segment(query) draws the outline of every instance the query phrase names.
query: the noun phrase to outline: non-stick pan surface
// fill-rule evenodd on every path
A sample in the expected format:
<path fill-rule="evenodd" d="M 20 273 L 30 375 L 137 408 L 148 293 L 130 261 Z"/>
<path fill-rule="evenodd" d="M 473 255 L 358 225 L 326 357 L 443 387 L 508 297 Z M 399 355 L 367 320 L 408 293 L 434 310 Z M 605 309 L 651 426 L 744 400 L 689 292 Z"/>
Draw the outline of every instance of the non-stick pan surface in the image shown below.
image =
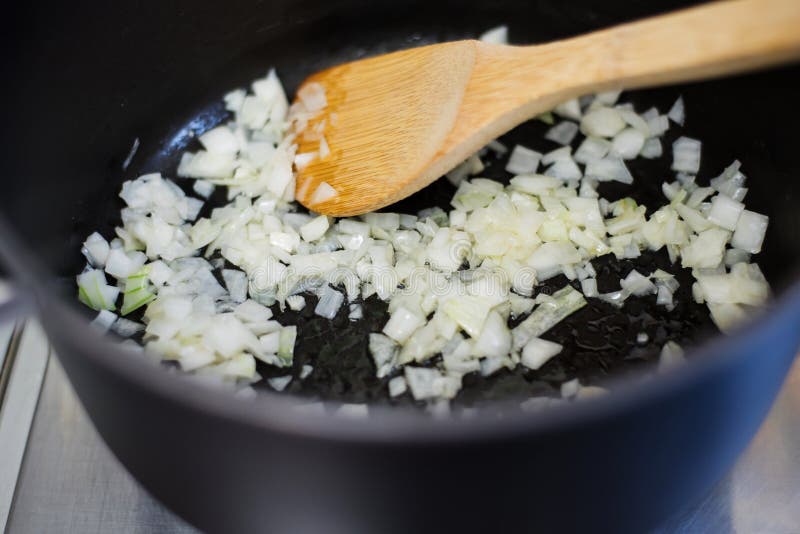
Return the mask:
<path fill-rule="evenodd" d="M 404 532 L 514 530 L 641 531 L 687 500 L 698 497 L 721 474 L 749 439 L 770 403 L 797 345 L 798 289 L 784 291 L 795 276 L 800 249 L 798 132 L 797 69 L 630 95 L 638 108 L 653 103 L 664 109 L 681 93 L 688 104 L 687 134 L 705 140 L 702 176 L 711 177 L 737 157 L 752 180 L 748 205 L 773 217 L 765 252 L 759 260 L 782 300 L 774 312 L 733 339 L 708 344 L 684 370 L 651 382 L 623 387 L 610 398 L 544 415 L 438 422 L 399 410 L 377 414 L 369 423 L 309 419 L 289 411 L 288 401 L 267 394 L 257 403 L 236 403 L 213 392 L 205 392 L 122 355 L 96 339 L 75 313 L 73 275 L 80 269 L 79 244 L 94 229 L 109 235 L 119 206 L 116 194 L 122 181 L 144 171 L 173 169 L 179 152 L 190 145 L 192 136 L 222 119 L 219 98 L 231 87 L 242 86 L 275 65 L 290 91 L 309 72 L 340 60 L 425 42 L 474 35 L 498 23 L 509 23 L 513 42 L 537 42 L 570 35 L 682 5 L 678 2 L 484 2 L 451 4 L 432 2 L 249 2 L 99 3 L 22 7 L 6 35 L 4 100 L 10 103 L 2 128 L 7 146 L 0 209 L 42 264 L 62 277 L 54 289 L 39 277 L 41 316 L 82 401 L 113 451 L 146 487 L 184 517 L 210 531 Z M 549 394 L 562 375 L 603 380 L 615 366 L 625 372 L 644 368 L 659 340 L 670 334 L 685 342 L 709 334 L 707 316 L 698 308 L 671 324 L 646 302 L 640 310 L 626 308 L 601 321 L 607 309 L 591 309 L 551 333 L 570 347 L 564 364 L 528 376 L 508 374 L 466 388 L 465 405 L 482 396 Z M 299 345 L 300 358 L 315 358 L 318 369 L 340 377 L 338 384 L 312 379 L 303 394 L 358 401 L 378 394 L 363 348 L 321 342 L 330 335 L 308 322 L 308 346 Z M 636 197 L 653 206 L 667 168 L 664 161 L 637 170 Z M 402 206 L 407 212 L 447 201 L 447 186 L 438 183 Z M 655 345 L 639 349 L 629 344 L 641 327 L 651 335 Z M 120 168 L 137 137 L 141 146 L 127 171 Z M 536 123 L 512 134 L 512 142 L 531 139 Z M 580 328 L 580 337 L 601 351 L 579 347 L 572 331 Z M 336 368 L 352 361 L 352 375 Z"/>

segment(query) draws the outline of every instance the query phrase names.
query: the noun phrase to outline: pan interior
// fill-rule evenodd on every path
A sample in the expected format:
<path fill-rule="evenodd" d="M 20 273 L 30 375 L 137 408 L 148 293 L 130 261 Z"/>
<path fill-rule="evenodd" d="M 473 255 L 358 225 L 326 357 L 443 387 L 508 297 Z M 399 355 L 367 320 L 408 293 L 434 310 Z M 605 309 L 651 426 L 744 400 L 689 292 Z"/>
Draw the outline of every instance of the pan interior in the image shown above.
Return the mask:
<path fill-rule="evenodd" d="M 227 119 L 220 96 L 276 68 L 290 94 L 307 74 L 333 64 L 391 50 L 473 36 L 499 23 L 509 23 L 512 43 L 543 42 L 679 6 L 680 2 L 636 2 L 599 8 L 578 2 L 566 6 L 537 2 L 478 3 L 467 13 L 454 13 L 441 4 L 410 3 L 408 10 L 386 3 L 337 2 L 325 9 L 304 9 L 304 2 L 293 7 L 277 2 L 271 19 L 249 6 L 227 12 L 177 13 L 170 7 L 149 7 L 154 13 L 127 12 L 128 20 L 117 20 L 125 39 L 95 22 L 64 13 L 71 31 L 82 31 L 88 39 L 75 44 L 62 29 L 21 52 L 19 63 L 8 65 L 22 80 L 13 97 L 39 106 L 41 116 L 13 109 L 5 126 L 16 135 L 20 150 L 7 161 L 8 176 L 30 176 L 25 180 L 5 180 L 6 193 L 0 205 L 27 242 L 59 277 L 58 289 L 66 299 L 74 299 L 74 275 L 84 267 L 79 245 L 92 230 L 112 236 L 123 203 L 116 195 L 123 181 L 151 171 L 173 177 L 181 152 L 195 147 L 195 135 Z M 687 127 L 672 127 L 664 140 L 665 156 L 656 160 L 637 160 L 630 165 L 636 179 L 633 186 L 604 184 L 599 193 L 609 199 L 631 196 L 653 208 L 662 204 L 661 183 L 671 178 L 669 145 L 680 134 L 704 141 L 699 183 L 714 177 L 738 157 L 749 180 L 748 208 L 772 217 L 764 251 L 757 260 L 778 292 L 791 281 L 800 257 L 799 163 L 796 153 L 800 107 L 796 99 L 797 69 L 784 69 L 747 77 L 624 94 L 641 111 L 654 105 L 664 112 L 682 94 L 687 106 Z M 672 313 L 655 305 L 655 297 L 631 298 L 621 310 L 595 299 L 542 337 L 565 345 L 563 353 L 536 372 L 521 368 L 501 371 L 490 377 L 467 376 L 456 404 L 469 405 L 487 399 L 558 395 L 558 384 L 574 377 L 585 383 L 603 383 L 609 376 L 636 375 L 653 365 L 664 342 L 671 339 L 687 347 L 717 333 L 704 306 L 692 302 L 690 273 L 670 264 L 664 251 L 621 262 L 605 257 L 595 261 L 600 292 L 618 289 L 618 281 L 634 268 L 647 273 L 659 268 L 676 274 L 681 283 Z M 314 316 L 311 296 L 303 312 L 280 312 L 281 322 L 299 325 L 293 376 L 307 363 L 316 369 L 307 379 L 291 381 L 289 393 L 350 402 L 411 403 L 409 396 L 389 400 L 384 380 L 377 379 L 366 345 L 368 332 L 381 331 L 386 305 L 375 299 L 365 301 L 365 321 L 349 323 L 345 307 L 333 321 Z M 448 210 L 453 187 L 441 180 L 389 209 L 409 213 L 437 205 Z M 541 138 L 547 126 L 534 120 L 500 138 L 509 147 L 519 142 L 542 151 L 556 147 Z M 484 176 L 506 182 L 505 160 L 489 158 Z M 149 25 L 145 15 L 173 21 L 169 31 Z M 544 290 L 558 289 L 568 282 L 562 275 L 545 283 Z M 128 168 L 121 169 L 135 139 L 139 145 Z M 286 374 L 263 365 L 257 370 L 266 377 Z M 58 141 L 44 149 L 41 140 L 44 132 Z M 639 332 L 648 333 L 648 343 L 635 342 Z M 106 45 L 90 50 L 92 42 L 102 40 Z M 111 17 L 126 16 L 123 8 Z"/>

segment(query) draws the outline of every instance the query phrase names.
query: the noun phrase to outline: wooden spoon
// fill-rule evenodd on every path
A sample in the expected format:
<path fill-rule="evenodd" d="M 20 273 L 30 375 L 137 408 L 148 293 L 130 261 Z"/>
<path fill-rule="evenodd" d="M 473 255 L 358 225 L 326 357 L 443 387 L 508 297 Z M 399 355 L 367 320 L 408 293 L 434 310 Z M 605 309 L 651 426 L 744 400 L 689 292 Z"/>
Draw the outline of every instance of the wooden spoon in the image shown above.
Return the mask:
<path fill-rule="evenodd" d="M 319 151 L 320 129 L 331 152 L 298 170 L 296 198 L 314 212 L 337 216 L 362 214 L 389 205 L 423 188 L 503 133 L 569 99 L 588 93 L 619 88 L 633 88 L 696 80 L 756 69 L 800 58 L 800 0 L 735 0 L 713 3 L 556 42 L 533 46 L 494 45 L 472 40 L 431 45 L 352 62 L 314 74 L 301 85 L 300 92 L 314 82 L 323 86 L 328 105 L 298 135 L 299 154 Z M 335 190 L 334 196 L 322 194 L 330 189 L 321 183 L 325 182 Z"/>

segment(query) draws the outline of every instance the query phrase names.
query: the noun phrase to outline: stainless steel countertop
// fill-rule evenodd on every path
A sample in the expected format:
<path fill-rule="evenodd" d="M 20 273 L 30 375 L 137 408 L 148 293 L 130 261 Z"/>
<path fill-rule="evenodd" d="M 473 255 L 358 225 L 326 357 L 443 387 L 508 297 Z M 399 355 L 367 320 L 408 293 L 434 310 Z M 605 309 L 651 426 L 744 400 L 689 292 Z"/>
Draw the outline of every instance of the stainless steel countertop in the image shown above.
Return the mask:
<path fill-rule="evenodd" d="M 76 398 L 57 360 L 51 357 L 47 370 L 42 391 L 19 478 L 7 530 L 9 534 L 90 533 L 193 533 L 197 531 L 171 513 L 146 493 L 119 464 L 100 439 Z M 745 533 L 800 534 L 800 360 L 798 360 L 767 420 L 750 446 L 734 468 L 701 503 L 693 504 L 655 532 L 659 533 Z"/>

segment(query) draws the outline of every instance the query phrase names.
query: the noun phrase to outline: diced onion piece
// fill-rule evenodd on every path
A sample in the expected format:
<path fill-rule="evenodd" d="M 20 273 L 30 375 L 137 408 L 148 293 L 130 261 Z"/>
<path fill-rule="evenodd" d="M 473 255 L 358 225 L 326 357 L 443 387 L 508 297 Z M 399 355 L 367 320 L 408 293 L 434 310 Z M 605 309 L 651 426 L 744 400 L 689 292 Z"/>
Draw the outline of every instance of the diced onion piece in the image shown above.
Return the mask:
<path fill-rule="evenodd" d="M 409 310 L 402 305 L 392 312 L 389 320 L 383 328 L 383 333 L 398 343 L 404 343 L 411 335 L 415 331 L 425 323 L 424 319 Z"/>
<path fill-rule="evenodd" d="M 278 355 L 284 366 L 291 366 L 294 352 L 294 347 L 296 339 L 297 330 L 296 326 L 285 326 L 280 331 Z"/>
<path fill-rule="evenodd" d="M 379 378 L 386 376 L 393 370 L 397 363 L 397 357 L 399 350 L 398 345 L 391 339 L 385 335 L 377 333 L 371 333 L 369 336 L 369 350 L 374 360 L 377 371 L 376 376 Z"/>
<path fill-rule="evenodd" d="M 694 232 L 699 233 L 711 228 L 713 224 L 697 210 L 693 209 L 687 205 L 676 203 L 675 208 L 681 217 L 689 226 Z"/>
<path fill-rule="evenodd" d="M 267 381 L 272 388 L 280 392 L 285 390 L 288 386 L 292 379 L 292 375 L 284 375 L 286 376 L 275 377 L 267 379 Z"/>
<path fill-rule="evenodd" d="M 669 119 L 678 124 L 682 126 L 684 125 L 685 117 L 685 112 L 684 101 L 680 95 L 669 111 L 667 115 Z"/>
<path fill-rule="evenodd" d="M 139 271 L 144 265 L 147 258 L 143 253 L 136 251 L 127 253 L 119 249 L 111 249 L 108 255 L 105 268 L 105 272 L 118 279 L 125 279 Z"/>
<path fill-rule="evenodd" d="M 320 159 L 324 159 L 328 157 L 331 153 L 330 148 L 325 137 L 321 136 L 319 143 L 319 151 L 318 149 Z"/>
<path fill-rule="evenodd" d="M 618 111 L 612 108 L 604 107 L 600 107 L 589 111 L 582 117 L 580 128 L 581 132 L 588 136 L 612 138 L 625 128 L 626 124 L 624 120 Z"/>
<path fill-rule="evenodd" d="M 323 110 L 327 105 L 326 93 L 324 88 L 320 83 L 314 82 L 303 84 L 303 86 L 297 91 L 297 96 L 309 112 L 313 113 Z"/>
<path fill-rule="evenodd" d="M 349 306 L 349 312 L 348 319 L 351 321 L 357 321 L 363 319 L 363 308 L 361 304 L 355 303 L 351 303 Z"/>
<path fill-rule="evenodd" d="M 732 231 L 736 229 L 738 221 L 744 209 L 744 205 L 732 199 L 725 195 L 719 194 L 712 199 L 711 208 L 708 213 L 708 220 L 716 224 L 721 227 Z"/>
<path fill-rule="evenodd" d="M 310 201 L 311 204 L 316 204 L 324 202 L 334 197 L 338 194 L 336 190 L 326 182 L 321 182 L 312 194 Z"/>
<path fill-rule="evenodd" d="M 494 152 L 499 156 L 503 155 L 508 152 L 508 148 L 504 144 L 497 140 L 493 140 L 488 143 L 486 148 Z"/>
<path fill-rule="evenodd" d="M 542 367 L 545 363 L 558 354 L 563 350 L 563 345 L 535 337 L 529 340 L 523 348 L 520 362 L 530 369 L 537 370 Z"/>
<path fill-rule="evenodd" d="M 156 295 L 149 286 L 146 272 L 140 272 L 137 276 L 128 278 L 125 283 L 125 288 L 121 310 L 121 315 L 127 315 L 148 304 L 156 299 Z"/>
<path fill-rule="evenodd" d="M 626 278 L 620 281 L 620 286 L 631 294 L 637 296 L 642 296 L 655 293 L 657 292 L 655 285 L 646 277 L 634 269 L 628 274 Z"/>
<path fill-rule="evenodd" d="M 560 389 L 561 396 L 564 398 L 571 398 L 577 395 L 578 391 L 582 388 L 579 379 L 576 378 L 561 384 Z"/>
<path fill-rule="evenodd" d="M 663 149 L 662 144 L 660 139 L 654 137 L 646 140 L 640 152 L 641 156 L 648 159 L 653 159 L 661 157 L 663 153 Z"/>
<path fill-rule="evenodd" d="M 587 165 L 585 175 L 593 178 L 599 181 L 617 181 L 626 184 L 633 184 L 633 178 L 622 159 L 615 155 L 611 155 L 601 159 L 590 161 Z"/>
<path fill-rule="evenodd" d="M 300 234 L 303 239 L 308 242 L 316 241 L 323 237 L 329 228 L 329 221 L 328 217 L 324 215 L 320 215 L 307 223 L 300 227 Z"/>
<path fill-rule="evenodd" d="M 753 277 L 733 272 L 726 274 L 714 274 L 698 276 L 698 281 L 706 302 L 721 304 L 744 304 L 752 306 L 759 306 L 764 304 L 769 295 L 769 287 L 762 277 Z M 737 264 L 734 268 L 741 266 L 746 269 L 750 268 L 746 264 Z"/>
<path fill-rule="evenodd" d="M 306 378 L 312 374 L 314 368 L 310 365 L 306 364 L 302 366 L 301 371 L 299 376 L 301 380 L 305 379 Z"/>
<path fill-rule="evenodd" d="M 554 177 L 564 181 L 573 180 L 577 180 L 581 178 L 583 174 L 575 162 L 571 159 L 559 159 L 545 171 L 544 175 Z"/>
<path fill-rule="evenodd" d="M 113 310 L 115 307 L 115 303 L 120 291 L 118 288 L 106 284 L 106 277 L 102 270 L 97 269 L 86 271 L 77 277 L 77 282 L 79 289 L 79 297 L 82 302 L 88 306 L 96 310 Z"/>
<path fill-rule="evenodd" d="M 542 154 L 521 145 L 516 145 L 512 151 L 508 162 L 505 168 L 506 171 L 512 174 L 530 174 L 535 172 L 542 157 Z"/>
<path fill-rule="evenodd" d="M 231 298 L 235 303 L 240 304 L 245 302 L 247 298 L 248 286 L 248 282 L 246 273 L 242 271 L 233 269 L 224 269 L 222 272 L 222 276 Z"/>
<path fill-rule="evenodd" d="M 508 26 L 503 25 L 492 28 L 480 35 L 479 40 L 486 43 L 502 45 L 508 44 Z"/>
<path fill-rule="evenodd" d="M 193 189 L 195 193 L 206 199 L 210 197 L 214 191 L 215 185 L 211 182 L 203 180 L 196 180 L 193 185 Z"/>
<path fill-rule="evenodd" d="M 112 324 L 111 328 L 115 333 L 123 337 L 130 337 L 139 333 L 145 329 L 146 325 L 120 317 Z"/>
<path fill-rule="evenodd" d="M 408 388 L 407 383 L 405 377 L 401 376 L 398 376 L 391 379 L 388 384 L 389 392 L 391 397 L 396 397 L 401 395 L 406 392 Z"/>
<path fill-rule="evenodd" d="M 688 245 L 682 248 L 681 252 L 682 260 L 683 267 L 708 268 L 715 268 L 723 261 L 725 246 L 730 237 L 730 232 L 717 228 L 713 228 L 702 232 L 692 239 Z"/>
<path fill-rule="evenodd" d="M 482 357 L 504 357 L 510 352 L 511 346 L 511 334 L 504 319 L 496 311 L 492 311 L 488 315 L 481 331 L 473 346 L 473 354 Z"/>
<path fill-rule="evenodd" d="M 220 126 L 210 130 L 199 136 L 199 141 L 209 153 L 222 154 L 236 154 L 240 149 L 239 141 L 236 136 L 228 126 Z"/>
<path fill-rule="evenodd" d="M 569 285 L 552 294 L 552 299 L 548 302 L 540 304 L 529 317 L 512 330 L 513 348 L 518 351 L 527 344 L 533 337 L 539 337 L 565 318 L 586 305 L 586 301 L 582 294 Z"/>
<path fill-rule="evenodd" d="M 581 281 L 581 289 L 585 297 L 596 297 L 599 295 L 596 278 L 587 278 Z"/>
<path fill-rule="evenodd" d="M 297 169 L 301 171 L 303 170 L 319 156 L 318 152 L 305 152 L 296 154 L 294 158 L 294 164 Z"/>
<path fill-rule="evenodd" d="M 306 301 L 304 297 L 300 295 L 291 295 L 286 298 L 286 304 L 291 310 L 296 311 L 301 311 L 306 306 Z"/>
<path fill-rule="evenodd" d="M 726 195 L 734 200 L 741 202 L 744 198 L 748 190 L 745 186 L 746 178 L 740 170 L 740 161 L 736 160 L 722 172 L 720 176 L 713 178 L 710 182 L 711 187 L 722 194 Z"/>
<path fill-rule="evenodd" d="M 643 147 L 645 142 L 645 135 L 640 131 L 634 128 L 626 128 L 616 135 L 612 142 L 612 150 L 624 159 L 634 159 L 639 154 Z"/>
<path fill-rule="evenodd" d="M 96 268 L 102 268 L 105 266 L 110 250 L 110 246 L 107 240 L 101 236 L 98 232 L 93 232 L 86 240 L 83 244 L 82 252 L 92 266 Z"/>
<path fill-rule="evenodd" d="M 706 198 L 714 193 L 714 189 L 709 187 L 701 187 L 692 192 L 687 201 L 686 200 L 686 205 L 692 208 L 696 209 L 704 202 Z"/>
<path fill-rule="evenodd" d="M 107 310 L 100 310 L 98 314 L 95 318 L 90 324 L 101 332 L 104 333 L 108 331 L 117 320 L 118 316 L 112 312 Z"/>
<path fill-rule="evenodd" d="M 592 161 L 602 159 L 607 155 L 611 148 L 611 144 L 608 140 L 596 137 L 586 137 L 575 153 L 574 158 L 578 163 L 587 164 Z"/>
<path fill-rule="evenodd" d="M 736 225 L 731 244 L 734 248 L 743 250 L 753 254 L 757 254 L 761 251 L 769 221 L 767 216 L 747 210 L 742 210 Z"/>
<path fill-rule="evenodd" d="M 673 293 L 669 291 L 667 287 L 662 285 L 658 287 L 657 291 L 657 295 L 656 304 L 665 306 L 670 310 L 673 305 Z"/>
<path fill-rule="evenodd" d="M 646 137 L 650 137 L 651 135 L 650 129 L 645 119 L 632 110 L 622 109 L 618 106 L 617 110 L 624 119 L 626 123 L 641 133 Z"/>
<path fill-rule="evenodd" d="M 672 170 L 694 174 L 699 171 L 701 158 L 701 142 L 697 140 L 682 136 L 677 139 L 673 144 L 673 157 Z"/>
<path fill-rule="evenodd" d="M 598 297 L 602 300 L 617 307 L 622 307 L 627 299 L 630 295 L 630 292 L 625 289 L 621 289 L 621 290 L 608 293 L 599 294 Z"/>
<path fill-rule="evenodd" d="M 659 137 L 663 135 L 669 128 L 669 121 L 667 116 L 663 115 L 655 115 L 655 116 L 648 118 L 647 121 L 648 128 L 652 137 Z"/>
<path fill-rule="evenodd" d="M 618 100 L 622 92 L 621 90 L 610 90 L 607 91 L 596 93 L 593 103 L 602 104 L 609 106 L 614 105 Z"/>
<path fill-rule="evenodd" d="M 553 150 L 543 155 L 541 161 L 543 165 L 548 165 L 552 164 L 561 160 L 571 160 L 571 150 L 572 150 L 570 146 L 566 146 Z"/>
<path fill-rule="evenodd" d="M 538 175 L 529 176 L 525 175 L 520 175 L 511 179 L 510 183 L 513 188 L 519 191 L 534 195 L 541 195 L 558 188 L 562 183 L 558 178 L 550 176 Z"/>
<path fill-rule="evenodd" d="M 558 105 L 553 111 L 556 114 L 566 118 L 578 121 L 581 119 L 582 114 L 580 104 L 578 99 L 572 99 Z"/>
<path fill-rule="evenodd" d="M 545 139 L 550 140 L 562 145 L 568 145 L 573 141 L 579 130 L 578 124 L 570 121 L 562 121 L 548 130 L 545 135 Z"/>
<path fill-rule="evenodd" d="M 463 330 L 473 337 L 477 337 L 480 333 L 489 314 L 492 304 L 489 300 L 480 297 L 468 295 L 463 295 L 451 299 L 445 302 L 442 308 L 445 314 L 458 324 Z"/>
<path fill-rule="evenodd" d="M 315 309 L 315 314 L 319 315 L 328 319 L 333 319 L 344 302 L 344 295 L 327 285 L 321 291 L 318 303 Z"/>

